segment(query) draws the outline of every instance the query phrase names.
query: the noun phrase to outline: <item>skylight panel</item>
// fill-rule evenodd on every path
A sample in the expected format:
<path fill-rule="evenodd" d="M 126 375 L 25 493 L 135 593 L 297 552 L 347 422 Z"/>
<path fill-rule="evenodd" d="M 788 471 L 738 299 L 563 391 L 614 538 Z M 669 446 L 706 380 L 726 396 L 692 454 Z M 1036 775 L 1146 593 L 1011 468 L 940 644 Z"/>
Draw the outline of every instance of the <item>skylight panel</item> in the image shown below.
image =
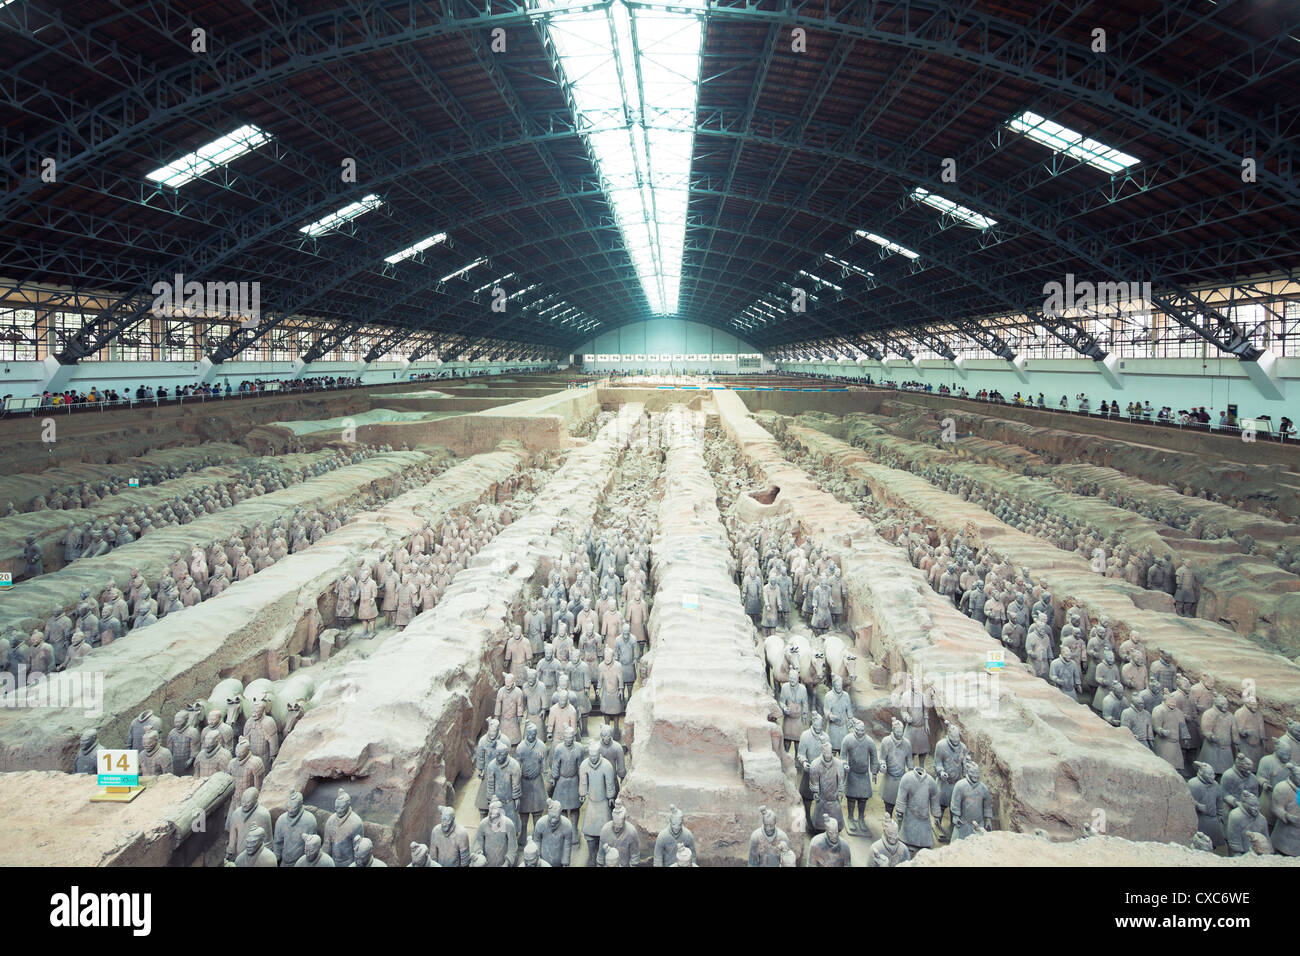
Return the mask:
<path fill-rule="evenodd" d="M 605 192 L 653 315 L 677 314 L 699 83 L 702 21 L 696 12 L 631 8 L 622 0 L 615 0 L 610 6 L 589 12 L 558 14 L 548 21 L 548 35 Z M 542 8 L 557 6 L 553 0 L 541 0 Z M 680 7 L 699 7 L 690 1 Z"/>
<path fill-rule="evenodd" d="M 383 205 L 382 201 L 377 194 L 370 194 L 357 201 L 349 204 L 321 219 L 300 228 L 299 232 L 315 238 L 330 232 L 368 212 Z"/>
<path fill-rule="evenodd" d="M 504 275 L 487 283 L 475 290 L 473 294 L 477 295 L 515 276 L 515 272 L 511 272 Z"/>
<path fill-rule="evenodd" d="M 801 269 L 798 274 L 813 281 L 821 287 L 833 289 L 838 292 L 844 291 L 842 287 L 811 273 Z"/>
<path fill-rule="evenodd" d="M 555 298 L 558 293 L 552 292 L 539 297 L 530 302 L 523 305 L 522 308 L 526 310 L 531 309 L 537 309 L 544 304 Z"/>
<path fill-rule="evenodd" d="M 446 241 L 447 233 L 439 233 L 422 240 L 398 252 L 386 257 L 384 261 L 389 264 L 395 264 L 413 256 L 436 244 Z"/>
<path fill-rule="evenodd" d="M 920 187 L 916 187 L 911 194 L 911 198 L 949 215 L 967 225 L 981 230 L 996 225 L 997 221 L 982 215 L 970 209 Z"/>
<path fill-rule="evenodd" d="M 779 284 L 784 288 L 792 292 L 800 292 L 804 294 L 806 298 L 812 301 L 820 301 L 818 297 L 813 293 L 803 289 L 800 289 L 787 282 L 783 282 Z"/>
<path fill-rule="evenodd" d="M 475 268 L 489 261 L 485 258 L 480 258 L 456 271 L 447 275 L 442 277 L 439 281 L 445 283 L 466 274 Z"/>
<path fill-rule="evenodd" d="M 844 270 L 858 275 L 864 277 L 873 277 L 874 274 L 847 261 L 839 258 L 829 253 L 825 253 L 823 257 L 828 261 Z"/>
<path fill-rule="evenodd" d="M 902 255 L 913 260 L 919 258 L 919 254 L 912 250 L 892 242 L 880 235 L 862 230 L 855 230 L 855 235 L 868 240 L 884 248 L 890 252 Z"/>
<path fill-rule="evenodd" d="M 1007 126 L 1012 130 L 1059 153 L 1063 153 L 1112 175 L 1140 162 L 1138 158 L 1086 137 L 1078 132 L 1030 111 L 1025 111 L 1007 121 Z"/>
<path fill-rule="evenodd" d="M 164 166 L 146 173 L 145 177 L 164 186 L 175 189 L 205 175 L 217 167 L 227 165 L 237 158 L 271 141 L 270 135 L 258 127 L 250 124 L 241 127 Z"/>

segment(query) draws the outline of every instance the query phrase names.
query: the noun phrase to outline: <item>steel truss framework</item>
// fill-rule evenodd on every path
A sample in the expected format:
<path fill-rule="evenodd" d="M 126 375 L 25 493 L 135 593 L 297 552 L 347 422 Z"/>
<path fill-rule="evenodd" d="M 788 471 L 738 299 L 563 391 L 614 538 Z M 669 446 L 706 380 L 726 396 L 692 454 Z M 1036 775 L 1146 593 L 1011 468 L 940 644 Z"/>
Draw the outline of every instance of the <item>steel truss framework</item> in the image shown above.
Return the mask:
<path fill-rule="evenodd" d="M 1150 284 L 1149 307 L 1218 350 L 1249 360 L 1263 353 L 1253 330 L 1237 323 L 1232 302 L 1261 302 L 1260 276 L 1294 278 L 1300 262 L 1295 107 L 1277 93 L 1300 80 L 1288 43 L 1300 24 L 1252 17 L 1244 3 L 1177 5 L 1137 2 L 1121 16 L 1091 3 L 826 2 L 818 4 L 708 0 L 696 6 L 707 22 L 679 315 L 736 333 L 772 355 L 912 357 L 908 342 L 951 359 L 953 333 L 1008 361 L 1017 355 L 1007 330 L 1039 326 L 1081 355 L 1100 360 L 1107 351 L 1085 322 L 1045 311 L 1043 286 L 1065 275 Z M 561 357 L 595 335 L 649 317 L 644 299 L 557 73 L 542 21 L 558 12 L 600 9 L 620 0 L 508 3 L 340 2 L 306 13 L 284 0 L 233 13 L 207 4 L 142 0 L 93 23 L 25 2 L 0 7 L 0 38 L 18 49 L 0 82 L 0 151 L 11 176 L 0 198 L 0 258 L 10 304 L 32 282 L 67 284 L 71 301 L 95 300 L 82 327 L 60 342 L 59 361 L 76 362 L 118 341 L 161 347 L 172 332 L 149 320 L 159 277 L 264 283 L 259 321 L 214 326 L 204 347 L 217 362 L 234 358 L 259 343 L 308 334 L 307 360 L 356 340 L 366 362 L 406 349 L 410 358 Z M 275 135 L 269 147 L 180 190 L 153 187 L 140 174 L 252 117 Z M 1134 169 L 1111 176 L 1025 143 L 999 120 L 1027 107 L 1142 157 Z M 386 203 L 337 235 L 305 240 L 297 229 L 354 200 L 365 189 Z M 909 199 L 917 185 L 985 214 L 998 224 L 978 232 Z M 482 283 L 513 273 L 509 293 L 536 288 L 499 313 Z M 440 230 L 451 238 L 391 267 L 382 257 Z M 920 254 L 913 261 L 857 237 L 864 227 Z M 1202 57 L 1212 37 L 1214 62 L 1191 76 L 1174 75 L 1179 61 Z M 212 52 L 196 57 L 187 46 L 195 24 L 207 24 Z M 1111 46 L 1101 55 L 1089 43 L 1094 23 L 1108 28 Z M 798 290 L 809 295 L 807 312 L 773 308 Z M 490 31 L 502 27 L 513 55 L 491 50 Z M 339 156 L 355 160 L 357 182 L 339 176 Z M 792 29 L 807 31 L 809 52 L 792 51 Z M 1211 284 L 1228 291 L 1226 306 L 1197 291 Z M 633 8 L 678 9 L 652 0 L 626 0 Z M 471 275 L 440 279 L 483 259 Z"/>

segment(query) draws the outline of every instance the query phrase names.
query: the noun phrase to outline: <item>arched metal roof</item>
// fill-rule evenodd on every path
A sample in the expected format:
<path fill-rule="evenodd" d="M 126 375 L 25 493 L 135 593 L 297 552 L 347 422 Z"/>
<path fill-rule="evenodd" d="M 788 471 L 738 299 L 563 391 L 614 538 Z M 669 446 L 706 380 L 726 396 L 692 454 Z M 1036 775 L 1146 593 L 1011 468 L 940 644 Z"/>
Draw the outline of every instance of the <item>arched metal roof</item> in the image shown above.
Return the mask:
<path fill-rule="evenodd" d="M 1249 359 L 1259 353 L 1248 334 L 1193 290 L 1295 274 L 1300 261 L 1296 131 L 1300 128 L 1300 8 L 1240 2 L 823 2 L 692 0 L 683 4 L 627 2 L 635 12 L 676 10 L 704 21 L 677 316 L 734 332 L 766 351 L 856 355 L 922 342 L 944 352 L 943 329 L 963 331 L 1004 357 L 1013 351 L 976 316 L 1022 314 L 1093 358 L 1104 353 L 1082 328 L 1044 311 L 1043 285 L 1071 274 L 1097 282 L 1151 282 L 1155 306 L 1222 349 Z M 262 282 L 262 323 L 212 344 L 216 359 L 229 359 L 291 316 L 311 315 L 333 342 L 366 324 L 393 328 L 382 347 L 474 357 L 503 341 L 563 354 L 593 336 L 652 315 L 574 107 L 572 79 L 557 65 L 547 19 L 577 10 L 606 11 L 627 1 L 449 2 L 11 0 L 0 7 L 0 140 L 6 178 L 0 197 L 0 274 L 11 283 L 54 283 L 111 292 L 115 300 L 63 346 L 61 362 L 93 353 L 149 315 L 152 283 L 182 272 L 187 279 Z M 270 133 L 271 143 L 178 190 L 154 185 L 144 174 L 246 123 Z M 1136 165 L 1111 173 L 1033 142 L 1007 125 L 1026 110 L 1138 158 Z M 303 236 L 301 227 L 371 193 L 385 205 L 320 239 Z M 979 230 L 916 200 L 918 187 L 997 222 Z M 532 290 L 498 313 L 482 283 L 513 273 L 505 291 Z M 795 287 L 815 296 L 804 313 L 750 307 L 758 298 L 785 305 Z M 383 257 L 439 232 L 449 238 L 390 266 Z M 867 232 L 918 254 L 913 258 L 863 238 Z M 355 182 L 340 175 L 344 158 L 355 160 Z M 505 52 L 493 51 L 493 29 L 504 29 Z M 466 275 L 444 278 L 481 259 L 488 261 Z"/>

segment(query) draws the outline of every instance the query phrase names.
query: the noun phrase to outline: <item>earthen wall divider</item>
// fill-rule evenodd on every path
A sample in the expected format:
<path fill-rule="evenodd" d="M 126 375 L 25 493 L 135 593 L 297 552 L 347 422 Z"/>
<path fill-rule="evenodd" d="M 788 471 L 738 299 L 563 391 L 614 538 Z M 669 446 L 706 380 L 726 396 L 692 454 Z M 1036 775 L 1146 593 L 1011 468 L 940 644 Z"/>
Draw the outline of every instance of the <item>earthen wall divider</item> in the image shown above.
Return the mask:
<path fill-rule="evenodd" d="M 651 648 L 644 660 L 644 677 L 629 703 L 627 719 L 631 749 L 631 768 L 620 796 L 632 819 L 650 835 L 666 824 L 670 805 L 678 806 L 690 822 L 700 865 L 746 865 L 749 835 L 760 823 L 760 806 L 770 806 L 799 853 L 804 829 L 803 808 L 793 783 L 793 761 L 783 750 L 779 709 L 766 679 L 764 662 L 733 575 L 735 560 L 716 505 L 717 490 L 705 466 L 690 414 L 680 405 L 668 412 L 665 487 L 650 555 L 656 600 L 649 619 Z"/>
<path fill-rule="evenodd" d="M 846 590 L 846 618 L 857 634 L 869 634 L 871 652 L 896 675 L 904 671 L 922 686 L 940 719 L 957 723 L 996 798 L 1000 828 L 1026 831 L 1041 827 L 1056 838 L 1082 836 L 1085 827 L 1103 820 L 1108 832 L 1133 839 L 1187 842 L 1196 828 L 1195 810 L 1181 775 L 1122 729 L 1113 727 L 1024 668 L 1014 656 L 1007 653 L 1005 669 L 994 675 L 988 669 L 990 652 L 1001 651 L 1001 645 L 930 588 L 897 548 L 876 535 L 870 523 L 817 487 L 807 474 L 786 461 L 776 440 L 754 421 L 738 397 L 723 393 L 715 397 L 722 426 L 768 483 L 780 487 L 777 504 L 789 510 L 807 536 L 840 555 Z M 954 694 L 973 685 L 983 692 Z"/>
<path fill-rule="evenodd" d="M 976 505 L 935 487 L 917 476 L 867 460 L 857 449 L 821 432 L 796 426 L 789 429 L 790 436 L 814 455 L 830 459 L 849 474 L 866 480 L 876 498 L 903 504 L 949 534 L 963 530 L 974 543 L 989 547 L 1016 567 L 1026 567 L 1049 588 L 1061 614 L 1070 603 L 1083 606 L 1092 622 L 1105 613 L 1121 635 L 1136 633 L 1154 658 L 1157 647 L 1171 651 L 1176 665 L 1194 681 L 1211 673 L 1235 707 L 1241 705 L 1242 687 L 1253 687 L 1265 718 L 1276 735 L 1285 731 L 1286 721 L 1300 716 L 1300 666 L 1251 642 L 1222 625 L 1200 619 L 1175 617 L 1171 611 L 1141 606 L 1145 602 L 1167 597 L 1094 572 L 1085 559 L 1015 529 Z"/>
<path fill-rule="evenodd" d="M 590 441 L 572 450 L 527 511 L 503 530 L 460 571 L 434 610 L 418 615 L 404 631 L 383 641 L 372 654 L 335 670 L 312 702 L 312 707 L 285 742 L 262 790 L 263 802 L 278 817 L 291 790 L 300 790 L 322 815 L 332 808 L 336 787 L 347 789 L 381 860 L 405 864 L 411 841 L 427 842 L 437 807 L 449 800 L 455 779 L 472 770 L 472 747 L 493 704 L 502 671 L 504 644 L 535 584 L 542 583 L 593 516 L 614 479 L 616 465 L 628 442 L 631 423 L 643 413 L 640 406 L 628 405 Z"/>
<path fill-rule="evenodd" d="M 93 651 L 72 673 L 103 674 L 103 714 L 88 717 L 80 708 L 0 709 L 0 771 L 24 769 L 71 769 L 79 733 L 88 726 L 98 730 L 103 746 L 121 746 L 131 719 L 146 707 L 166 716 L 196 700 L 206 699 L 217 679 L 235 675 L 246 683 L 260 676 L 279 680 L 288 674 L 286 657 L 306 649 L 322 605 L 333 609 L 333 584 L 360 557 L 405 541 L 425 524 L 481 501 L 525 463 L 527 455 L 517 447 L 470 458 L 374 511 L 364 513 L 305 550 L 290 555 L 212 599 L 174 613 L 107 646 Z"/>

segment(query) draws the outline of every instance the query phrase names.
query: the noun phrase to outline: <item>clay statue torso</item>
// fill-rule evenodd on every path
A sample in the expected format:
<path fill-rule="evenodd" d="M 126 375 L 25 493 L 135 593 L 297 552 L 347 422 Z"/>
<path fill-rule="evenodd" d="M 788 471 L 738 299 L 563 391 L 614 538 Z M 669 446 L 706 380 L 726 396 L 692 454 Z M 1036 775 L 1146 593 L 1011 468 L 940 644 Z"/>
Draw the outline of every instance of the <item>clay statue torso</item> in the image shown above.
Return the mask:
<path fill-rule="evenodd" d="M 330 855 L 337 866 L 346 866 L 352 864 L 354 857 L 353 838 L 364 833 L 362 819 L 351 808 L 342 820 L 337 813 L 331 813 L 325 825 L 325 833 L 322 839 L 322 850 Z"/>

